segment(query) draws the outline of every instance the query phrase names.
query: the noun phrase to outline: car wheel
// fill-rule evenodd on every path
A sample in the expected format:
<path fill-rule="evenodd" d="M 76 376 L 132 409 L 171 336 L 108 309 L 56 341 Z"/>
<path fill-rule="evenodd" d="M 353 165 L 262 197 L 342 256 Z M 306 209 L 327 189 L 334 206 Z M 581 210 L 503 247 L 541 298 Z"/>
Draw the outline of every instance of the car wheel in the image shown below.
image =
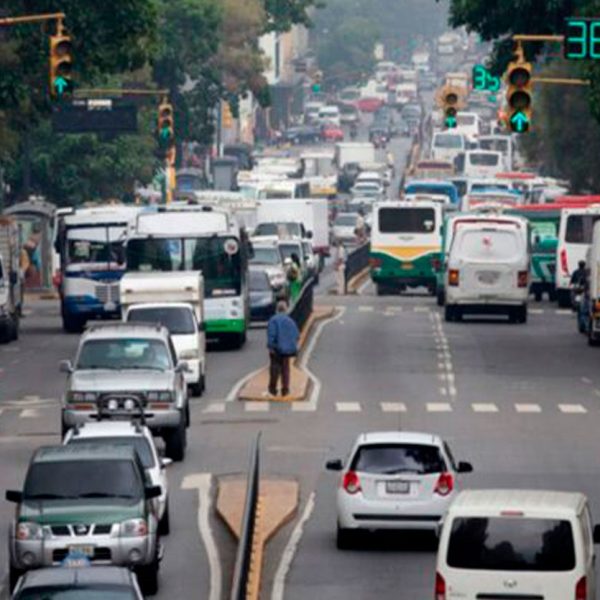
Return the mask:
<path fill-rule="evenodd" d="M 589 328 L 588 326 L 588 333 L 587 331 L 588 337 L 588 345 L 591 347 L 596 347 L 600 345 L 600 340 L 597 339 L 592 331 L 591 324 Z"/>
<path fill-rule="evenodd" d="M 163 516 L 160 520 L 158 526 L 158 534 L 161 536 L 170 534 L 170 520 L 169 503 L 168 499 L 167 499 Z"/>
<path fill-rule="evenodd" d="M 150 565 L 145 565 L 137 568 L 136 573 L 137 571 L 138 580 L 142 591 L 144 595 L 155 595 L 158 590 L 158 576 L 159 566 L 158 553 Z"/>
<path fill-rule="evenodd" d="M 184 460 L 187 440 L 185 416 L 182 412 L 179 426 L 176 428 L 168 432 L 165 436 L 166 452 L 166 456 L 176 462 L 180 462 Z"/>
<path fill-rule="evenodd" d="M 354 544 L 354 533 L 351 529 L 341 528 L 338 524 L 336 532 L 336 545 L 339 550 L 348 550 L 353 548 Z"/>
<path fill-rule="evenodd" d="M 570 291 L 566 290 L 558 290 L 556 293 L 556 297 L 560 308 L 570 308 L 572 303 Z"/>
<path fill-rule="evenodd" d="M 68 333 L 82 333 L 85 327 L 86 320 L 80 317 L 69 315 L 63 312 L 63 330 Z"/>
<path fill-rule="evenodd" d="M 528 319 L 528 310 L 527 306 L 523 306 L 518 309 L 518 322 L 522 324 L 526 324 Z"/>
<path fill-rule="evenodd" d="M 193 384 L 190 384 L 188 387 L 192 397 L 199 397 L 202 395 L 203 391 L 202 380 L 202 376 L 200 376 L 199 381 Z"/>

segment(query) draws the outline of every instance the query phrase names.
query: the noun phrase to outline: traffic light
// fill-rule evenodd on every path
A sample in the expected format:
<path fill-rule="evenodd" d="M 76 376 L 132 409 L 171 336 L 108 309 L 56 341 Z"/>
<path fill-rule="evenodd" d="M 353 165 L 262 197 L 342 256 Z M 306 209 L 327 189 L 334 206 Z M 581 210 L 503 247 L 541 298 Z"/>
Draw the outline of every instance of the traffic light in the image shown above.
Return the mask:
<path fill-rule="evenodd" d="M 442 89 L 441 96 L 441 100 L 445 127 L 449 129 L 456 128 L 457 124 L 457 116 L 459 105 L 461 100 L 459 91 L 455 88 L 451 86 L 446 86 Z"/>
<path fill-rule="evenodd" d="M 507 90 L 506 98 L 508 106 L 508 121 L 512 131 L 518 133 L 523 133 L 528 131 L 531 123 L 533 86 L 532 77 L 532 65 L 526 62 L 521 52 L 515 60 L 509 64 L 506 76 Z"/>
<path fill-rule="evenodd" d="M 314 75 L 313 79 L 312 90 L 313 93 L 320 93 L 321 89 L 322 79 L 322 73 L 321 71 L 317 71 Z"/>
<path fill-rule="evenodd" d="M 163 100 L 159 106 L 158 113 L 158 134 L 159 142 L 162 147 L 167 148 L 174 144 L 175 137 L 174 124 L 174 113 L 172 104 L 165 100 Z"/>
<path fill-rule="evenodd" d="M 73 91 L 74 86 L 72 78 L 73 62 L 71 37 L 63 32 L 50 36 L 50 56 L 49 73 L 50 93 L 53 98 L 59 99 Z"/>

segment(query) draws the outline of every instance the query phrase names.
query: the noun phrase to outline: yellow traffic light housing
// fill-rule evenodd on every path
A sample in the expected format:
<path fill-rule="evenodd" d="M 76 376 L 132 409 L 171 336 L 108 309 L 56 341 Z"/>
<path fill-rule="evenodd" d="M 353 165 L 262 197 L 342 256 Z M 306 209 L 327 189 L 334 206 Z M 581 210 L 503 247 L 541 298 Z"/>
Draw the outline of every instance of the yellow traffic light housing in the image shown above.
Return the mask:
<path fill-rule="evenodd" d="M 506 97 L 508 108 L 508 122 L 512 131 L 518 133 L 523 133 L 529 130 L 531 121 L 533 98 L 532 64 L 525 61 L 522 51 L 518 51 L 516 59 L 508 65 L 506 76 L 507 90 Z"/>
<path fill-rule="evenodd" d="M 452 86 L 446 85 L 441 91 L 440 101 L 444 117 L 444 126 L 449 129 L 456 128 L 457 124 L 457 116 L 459 108 L 461 108 L 463 103 L 462 100 L 460 90 Z"/>
<path fill-rule="evenodd" d="M 157 124 L 159 142 L 161 146 L 166 148 L 173 145 L 175 140 L 174 117 L 174 112 L 172 104 L 165 100 L 159 105 L 158 112 L 158 126 Z"/>
<path fill-rule="evenodd" d="M 59 99 L 73 91 L 74 86 L 72 78 L 73 66 L 73 50 L 71 37 L 64 32 L 60 26 L 59 31 L 56 35 L 50 36 L 49 78 L 51 97 Z"/>

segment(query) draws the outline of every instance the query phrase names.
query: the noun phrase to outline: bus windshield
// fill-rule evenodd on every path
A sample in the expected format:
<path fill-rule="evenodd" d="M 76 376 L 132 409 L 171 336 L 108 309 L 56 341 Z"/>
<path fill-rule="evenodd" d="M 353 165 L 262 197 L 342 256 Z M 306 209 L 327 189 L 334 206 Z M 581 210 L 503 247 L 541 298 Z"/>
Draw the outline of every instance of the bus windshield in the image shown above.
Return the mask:
<path fill-rule="evenodd" d="M 101 264 L 110 267 L 124 264 L 124 254 L 123 243 L 125 235 L 125 227 L 112 226 L 73 227 L 67 230 L 65 254 L 66 264 L 70 266 L 80 265 Z"/>
<path fill-rule="evenodd" d="M 231 237 L 211 237 L 187 238 L 155 238 L 133 239 L 127 243 L 127 268 L 131 271 L 166 271 L 201 270 L 205 281 L 205 297 L 235 296 L 241 294 L 242 276 L 242 260 L 239 241 Z"/>

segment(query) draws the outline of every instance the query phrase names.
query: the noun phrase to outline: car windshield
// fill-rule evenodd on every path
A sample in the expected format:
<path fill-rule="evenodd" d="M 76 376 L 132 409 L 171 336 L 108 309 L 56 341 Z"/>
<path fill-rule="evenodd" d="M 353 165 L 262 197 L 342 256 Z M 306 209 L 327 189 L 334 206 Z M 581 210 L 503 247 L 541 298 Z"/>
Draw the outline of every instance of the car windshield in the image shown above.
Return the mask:
<path fill-rule="evenodd" d="M 301 248 L 300 244 L 279 244 L 279 248 L 284 260 L 288 258 L 292 258 L 293 253 L 298 257 L 302 256 Z"/>
<path fill-rule="evenodd" d="M 250 260 L 250 264 L 260 264 L 269 265 L 273 266 L 281 264 L 281 257 L 277 248 L 261 248 L 254 246 L 254 256 Z"/>
<path fill-rule="evenodd" d="M 338 215 L 335 220 L 334 225 L 337 226 L 349 226 L 354 227 L 356 224 L 357 216 L 354 214 L 348 214 L 344 215 Z"/>
<path fill-rule="evenodd" d="M 163 341 L 156 339 L 132 338 L 108 338 L 106 339 L 94 339 L 85 341 L 82 347 L 77 361 L 76 368 L 81 370 L 86 369 L 144 369 L 164 371 L 172 367 L 168 349 Z"/>
<path fill-rule="evenodd" d="M 381 208 L 379 211 L 379 230 L 383 233 L 429 233 L 433 232 L 435 225 L 435 212 L 433 208 Z"/>
<path fill-rule="evenodd" d="M 447 557 L 448 566 L 458 569 L 480 570 L 562 572 L 571 571 L 576 565 L 575 549 L 572 528 L 570 522 L 565 520 L 542 519 L 515 517 L 511 518 L 495 517 L 490 518 L 468 517 L 454 518 L 450 538 Z"/>
<path fill-rule="evenodd" d="M 437 446 L 417 444 L 375 444 L 373 445 L 366 445 L 359 448 L 352 461 L 351 469 L 360 472 L 383 474 L 411 473 L 427 475 L 446 471 L 446 465 L 440 450 Z"/>
<path fill-rule="evenodd" d="M 24 501 L 93 498 L 120 498 L 128 500 L 138 500 L 143 497 L 143 483 L 135 467 L 135 463 L 130 460 L 66 460 L 51 462 L 34 462 L 28 471 L 24 487 Z"/>
<path fill-rule="evenodd" d="M 300 224 L 293 222 L 281 222 L 277 223 L 260 223 L 256 228 L 254 232 L 254 236 L 277 236 L 281 238 L 298 236 L 301 237 L 302 233 Z"/>
<path fill-rule="evenodd" d="M 251 270 L 249 278 L 249 285 L 250 291 L 257 291 L 264 292 L 272 290 L 270 284 L 267 274 L 263 271 L 257 271 Z"/>
<path fill-rule="evenodd" d="M 463 140 L 462 136 L 458 135 L 446 134 L 436 135 L 434 142 L 434 147 L 438 148 L 453 149 L 462 149 L 463 145 Z"/>
<path fill-rule="evenodd" d="M 113 447 L 115 446 L 130 447 L 136 451 L 144 468 L 149 469 L 156 466 L 153 452 L 147 439 L 141 435 L 136 436 L 126 437 L 125 436 L 113 437 L 106 436 L 94 438 L 95 437 L 82 437 L 78 436 L 72 437 L 69 441 L 69 445 L 88 444 L 92 443 L 97 444 L 102 444 Z"/>
<path fill-rule="evenodd" d="M 130 309 L 127 314 L 127 322 L 140 322 L 159 323 L 165 326 L 172 335 L 187 335 L 194 334 L 196 330 L 192 309 L 188 307 L 181 306 L 177 307 L 143 307 Z"/>
<path fill-rule="evenodd" d="M 66 585 L 39 586 L 29 587 L 23 590 L 16 596 L 14 600 L 135 600 L 139 597 L 131 588 L 127 588 L 123 586 L 108 584 L 95 584 L 83 585 L 79 584 L 76 588 Z"/>

